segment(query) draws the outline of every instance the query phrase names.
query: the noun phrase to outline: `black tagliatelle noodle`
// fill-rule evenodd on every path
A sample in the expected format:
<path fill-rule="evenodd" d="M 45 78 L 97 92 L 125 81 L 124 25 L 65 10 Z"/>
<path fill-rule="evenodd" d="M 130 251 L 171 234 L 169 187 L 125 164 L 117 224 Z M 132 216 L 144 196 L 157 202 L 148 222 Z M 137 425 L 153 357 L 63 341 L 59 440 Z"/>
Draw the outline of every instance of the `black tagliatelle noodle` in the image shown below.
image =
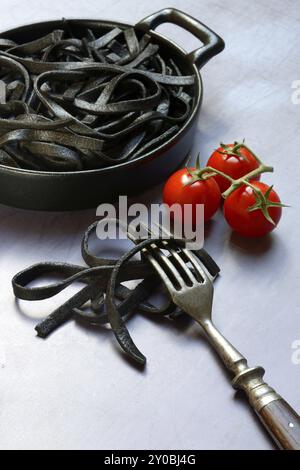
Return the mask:
<path fill-rule="evenodd" d="M 52 262 L 45 262 L 34 265 L 16 274 L 12 280 L 14 293 L 17 298 L 32 301 L 46 299 L 54 296 L 75 282 L 80 282 L 84 284 L 83 288 L 38 324 L 35 329 L 40 337 L 45 338 L 57 328 L 72 318 L 79 319 L 98 325 L 109 324 L 123 350 L 133 359 L 140 364 L 144 364 L 146 359 L 133 342 L 125 324 L 126 319 L 136 312 L 175 317 L 182 313 L 169 299 L 163 307 L 157 308 L 149 302 L 149 298 L 156 288 L 163 288 L 160 278 L 141 251 L 151 244 L 156 243 L 158 247 L 162 247 L 164 239 L 160 238 L 151 238 L 143 240 L 133 240 L 136 245 L 117 260 L 102 258 L 95 255 L 89 250 L 89 242 L 91 235 L 95 232 L 98 222 L 94 222 L 87 230 L 82 241 L 82 256 L 88 266 L 81 266 L 64 263 Z M 218 274 L 219 269 L 213 259 L 202 249 L 193 252 L 207 268 L 214 277 Z M 29 285 L 41 277 L 50 274 L 60 274 L 60 281 L 39 287 Z M 179 250 L 186 241 L 182 240 L 167 239 L 171 247 Z M 134 289 L 126 288 L 122 283 L 130 280 L 140 280 Z M 133 258 L 140 252 L 140 259 Z"/>
<path fill-rule="evenodd" d="M 134 28 L 121 29 L 117 27 L 109 30 L 103 26 L 103 34 L 96 38 L 92 29 L 87 29 L 81 38 L 75 37 L 68 21 L 62 21 L 62 28 L 30 42 L 18 44 L 8 39 L 0 38 L 0 164 L 8 166 L 41 171 L 77 171 L 111 166 L 140 157 L 171 138 L 186 121 L 193 107 L 193 92 L 194 76 L 182 74 L 181 70 L 172 57 L 166 57 L 157 44 L 152 43 L 150 35 L 137 33 Z"/>

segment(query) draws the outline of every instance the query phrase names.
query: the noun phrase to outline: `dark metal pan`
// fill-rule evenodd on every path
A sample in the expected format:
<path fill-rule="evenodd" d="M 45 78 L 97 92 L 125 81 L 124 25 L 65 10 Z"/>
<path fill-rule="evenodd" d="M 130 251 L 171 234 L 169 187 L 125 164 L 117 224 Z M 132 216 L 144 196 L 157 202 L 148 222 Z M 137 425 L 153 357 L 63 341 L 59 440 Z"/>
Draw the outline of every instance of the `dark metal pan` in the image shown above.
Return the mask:
<path fill-rule="evenodd" d="M 167 8 L 145 18 L 135 25 L 136 30 L 149 33 L 154 41 L 159 44 L 162 50 L 170 56 L 174 57 L 186 74 L 194 74 L 196 78 L 194 86 L 194 108 L 189 118 L 175 136 L 150 152 L 134 160 L 122 163 L 115 166 L 92 170 L 67 172 L 55 172 L 27 170 L 0 165 L 0 203 L 20 208 L 40 210 L 73 210 L 94 207 L 104 201 L 111 201 L 121 194 L 131 195 L 140 192 L 161 182 L 179 166 L 191 148 L 198 114 L 200 110 L 202 98 L 202 82 L 199 70 L 207 61 L 224 49 L 224 42 L 220 37 L 206 26 L 194 18 L 178 10 L 171 8 Z M 174 23 L 195 35 L 202 43 L 201 47 L 190 53 L 185 51 L 173 41 L 154 31 L 157 26 L 167 22 Z M 62 20 L 38 23 L 24 26 L 2 33 L 0 37 L 22 42 L 32 40 L 62 27 Z M 99 32 L 117 26 L 121 28 L 128 28 L 129 24 L 113 23 L 108 21 L 86 20 L 75 20 L 69 20 L 73 31 L 78 32 L 87 27 Z"/>

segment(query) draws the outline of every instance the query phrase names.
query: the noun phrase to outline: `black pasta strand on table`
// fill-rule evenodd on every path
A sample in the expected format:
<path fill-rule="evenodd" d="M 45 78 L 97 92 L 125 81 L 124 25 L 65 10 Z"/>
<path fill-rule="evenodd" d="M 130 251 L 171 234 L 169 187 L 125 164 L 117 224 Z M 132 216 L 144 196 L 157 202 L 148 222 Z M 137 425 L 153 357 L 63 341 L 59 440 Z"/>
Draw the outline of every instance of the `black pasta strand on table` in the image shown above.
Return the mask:
<path fill-rule="evenodd" d="M 131 337 L 125 324 L 127 318 L 136 312 L 175 317 L 181 313 L 169 299 L 160 307 L 153 306 L 148 300 L 156 288 L 164 289 L 159 277 L 145 257 L 141 254 L 140 260 L 134 257 L 151 243 L 157 243 L 160 247 L 164 238 L 150 238 L 143 240 L 132 240 L 136 245 L 117 260 L 102 258 L 93 254 L 89 247 L 89 241 L 96 229 L 98 222 L 97 220 L 85 232 L 82 242 L 82 255 L 87 266 L 81 266 L 56 262 L 46 262 L 35 264 L 16 274 L 12 280 L 13 290 L 16 298 L 32 301 L 46 299 L 56 295 L 75 282 L 83 283 L 83 288 L 56 309 L 36 326 L 36 330 L 39 336 L 45 338 L 56 329 L 72 318 L 83 320 L 95 324 L 110 324 L 113 331 L 122 349 L 133 359 L 140 364 L 144 364 L 146 359 L 136 346 Z M 202 249 L 194 252 L 204 264 L 214 277 L 218 274 L 219 268 L 206 251 Z M 30 286 L 31 283 L 47 274 L 60 274 L 60 280 L 51 284 L 35 286 Z M 132 289 L 125 287 L 122 283 L 131 280 L 142 280 Z M 168 242 L 178 247 L 185 244 L 186 240 L 171 240 L 167 238 Z"/>

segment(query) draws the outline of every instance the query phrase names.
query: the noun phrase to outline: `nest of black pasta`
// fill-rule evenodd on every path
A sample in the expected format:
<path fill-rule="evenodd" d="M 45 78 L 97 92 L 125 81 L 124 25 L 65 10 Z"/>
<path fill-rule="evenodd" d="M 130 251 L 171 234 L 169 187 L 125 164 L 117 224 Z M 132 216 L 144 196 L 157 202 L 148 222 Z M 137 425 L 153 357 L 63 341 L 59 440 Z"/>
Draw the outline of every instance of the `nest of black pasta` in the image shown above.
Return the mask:
<path fill-rule="evenodd" d="M 187 240 L 170 237 L 162 238 L 153 234 L 149 238 L 141 239 L 129 234 L 128 229 L 119 219 L 114 221 L 125 229 L 128 236 L 135 246 L 123 254 L 118 259 L 104 258 L 94 253 L 90 246 L 91 237 L 96 234 L 98 220 L 88 227 L 82 239 L 81 252 L 86 266 L 57 262 L 42 262 L 31 266 L 17 273 L 11 281 L 16 298 L 31 301 L 43 300 L 55 296 L 74 283 L 79 282 L 85 285 L 77 293 L 67 300 L 36 325 L 35 329 L 40 337 L 46 338 L 59 327 L 73 319 L 87 322 L 94 326 L 109 325 L 124 352 L 139 364 L 145 364 L 146 359 L 134 342 L 126 326 L 126 321 L 136 312 L 157 316 L 163 316 L 175 319 L 183 313 L 168 297 L 166 302 L 160 306 L 152 305 L 151 296 L 156 289 L 165 290 L 161 279 L 147 258 L 145 252 L 150 245 L 156 244 L 158 248 L 165 248 L 164 242 L 182 256 L 181 248 L 186 246 Z M 214 279 L 221 269 L 204 249 L 192 251 Z M 59 275 L 59 280 L 42 285 L 42 279 L 53 274 Z M 131 290 L 123 284 L 127 281 L 137 281 L 136 285 Z M 138 260 L 135 255 L 140 255 Z"/>
<path fill-rule="evenodd" d="M 168 57 L 158 44 L 154 44 L 150 35 L 137 33 L 134 28 L 121 29 L 117 27 L 103 29 L 103 35 L 87 28 L 79 37 L 72 30 L 72 26 L 63 20 L 62 28 L 32 41 L 21 44 L 8 39 L 0 39 L 0 164 L 13 167 L 42 171 L 80 171 L 116 165 L 142 156 L 166 142 L 179 131 L 191 114 L 193 107 L 194 75 L 185 75 L 173 57 Z"/>

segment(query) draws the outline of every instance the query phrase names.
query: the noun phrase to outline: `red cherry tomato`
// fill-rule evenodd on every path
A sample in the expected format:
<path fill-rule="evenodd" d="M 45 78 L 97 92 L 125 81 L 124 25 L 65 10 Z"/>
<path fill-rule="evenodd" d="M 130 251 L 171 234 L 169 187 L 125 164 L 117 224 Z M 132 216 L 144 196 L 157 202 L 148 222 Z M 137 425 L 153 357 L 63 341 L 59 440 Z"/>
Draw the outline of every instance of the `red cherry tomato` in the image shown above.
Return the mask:
<path fill-rule="evenodd" d="M 218 185 L 213 177 L 203 180 L 197 181 L 191 185 L 185 185 L 192 179 L 187 169 L 180 169 L 169 178 L 166 183 L 163 190 L 163 202 L 169 206 L 178 203 L 182 208 L 184 204 L 193 204 L 192 217 L 192 225 L 194 225 L 196 217 L 196 211 L 195 204 L 204 204 L 204 221 L 208 221 L 214 214 L 220 205 L 221 199 L 221 193 Z M 190 168 L 189 171 L 193 172 L 196 168 Z"/>
<path fill-rule="evenodd" d="M 267 208 L 268 213 L 276 225 L 274 225 L 266 219 L 261 209 L 258 209 L 250 212 L 247 210 L 257 202 L 253 189 L 247 185 L 243 185 L 237 189 L 226 198 L 223 209 L 225 219 L 233 230 L 246 237 L 259 237 L 265 235 L 273 230 L 280 220 L 282 211 L 281 207 L 271 207 Z M 256 181 L 250 181 L 254 186 L 262 191 L 265 195 L 270 187 L 264 183 Z M 272 190 L 268 196 L 268 201 L 276 203 L 280 203 L 280 198 L 274 190 Z"/>
<path fill-rule="evenodd" d="M 258 167 L 259 165 L 257 161 L 253 155 L 247 148 L 242 147 L 237 151 L 241 154 L 241 158 L 233 155 L 226 155 L 219 152 L 224 152 L 224 148 L 220 147 L 213 152 L 208 161 L 206 165 L 221 171 L 234 179 L 237 179 L 247 174 Z M 230 186 L 231 182 L 220 175 L 213 176 L 214 177 L 219 186 L 222 194 Z M 227 147 L 230 149 L 234 145 L 230 143 Z M 254 179 L 259 180 L 260 176 L 259 175 Z"/>

